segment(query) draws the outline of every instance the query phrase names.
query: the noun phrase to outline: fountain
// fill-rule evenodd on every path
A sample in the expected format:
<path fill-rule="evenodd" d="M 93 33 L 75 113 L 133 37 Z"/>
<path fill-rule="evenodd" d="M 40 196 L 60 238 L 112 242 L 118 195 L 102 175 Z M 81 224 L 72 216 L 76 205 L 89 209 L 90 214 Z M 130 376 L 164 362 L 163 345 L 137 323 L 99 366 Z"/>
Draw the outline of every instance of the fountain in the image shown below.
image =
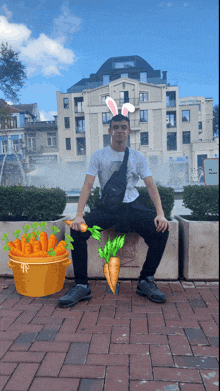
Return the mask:
<path fill-rule="evenodd" d="M 23 167 L 18 155 L 14 149 L 8 148 L 10 149 L 8 150 L 13 152 L 13 155 L 15 155 L 19 166 L 23 177 L 23 185 L 26 186 L 27 184 L 26 175 L 24 171 Z M 2 165 L 0 175 L 0 187 L 1 185 L 3 173 L 3 170 L 6 163 L 7 156 L 10 155 L 12 155 L 7 152 L 6 153 L 4 156 Z"/>

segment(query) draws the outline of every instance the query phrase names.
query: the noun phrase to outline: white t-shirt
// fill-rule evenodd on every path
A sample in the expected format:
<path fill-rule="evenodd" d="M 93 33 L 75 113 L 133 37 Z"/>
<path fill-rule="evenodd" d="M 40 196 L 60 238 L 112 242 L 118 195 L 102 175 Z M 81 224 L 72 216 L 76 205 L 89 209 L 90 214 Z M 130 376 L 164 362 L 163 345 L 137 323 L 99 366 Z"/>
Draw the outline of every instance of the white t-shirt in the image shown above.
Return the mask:
<path fill-rule="evenodd" d="M 109 146 L 105 147 L 105 148 L 98 150 L 91 156 L 88 169 L 86 174 L 94 176 L 98 174 L 100 186 L 99 194 L 101 198 L 102 190 L 106 183 L 110 178 L 114 171 L 118 171 L 123 161 L 125 152 L 119 152 L 115 151 Z M 127 185 L 125 195 L 123 201 L 125 203 L 133 202 L 139 195 L 139 193 L 135 186 L 140 178 L 142 179 L 146 177 L 151 176 L 151 172 L 146 160 L 144 156 L 139 152 L 133 149 L 129 148 L 129 154 L 127 168 Z"/>

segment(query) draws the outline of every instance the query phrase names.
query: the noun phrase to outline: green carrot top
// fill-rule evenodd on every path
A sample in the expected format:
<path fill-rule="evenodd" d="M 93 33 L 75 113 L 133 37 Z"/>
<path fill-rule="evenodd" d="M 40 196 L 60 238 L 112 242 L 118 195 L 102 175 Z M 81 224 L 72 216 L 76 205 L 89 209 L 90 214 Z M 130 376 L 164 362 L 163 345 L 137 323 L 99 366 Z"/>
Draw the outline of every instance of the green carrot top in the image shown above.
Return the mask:
<path fill-rule="evenodd" d="M 105 245 L 103 251 L 100 245 L 99 246 L 98 253 L 99 251 L 99 257 L 104 258 L 107 264 L 112 254 L 115 257 L 118 250 L 124 246 L 125 238 L 126 233 L 124 236 L 117 236 L 111 243 L 110 239 L 110 235 Z"/>

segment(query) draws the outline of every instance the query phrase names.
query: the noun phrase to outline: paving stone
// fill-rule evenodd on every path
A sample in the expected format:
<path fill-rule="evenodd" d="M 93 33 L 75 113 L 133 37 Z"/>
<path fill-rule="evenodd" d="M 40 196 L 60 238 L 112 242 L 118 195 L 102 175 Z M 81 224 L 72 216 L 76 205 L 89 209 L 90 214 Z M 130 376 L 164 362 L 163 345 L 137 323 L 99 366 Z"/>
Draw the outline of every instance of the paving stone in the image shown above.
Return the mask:
<path fill-rule="evenodd" d="M 201 384 L 194 384 L 196 383 L 190 384 L 184 383 L 180 383 L 180 387 L 181 391 L 206 391 L 205 387 Z"/>
<path fill-rule="evenodd" d="M 208 337 L 209 343 L 210 341 L 211 346 L 215 347 L 219 347 L 219 337 Z"/>
<path fill-rule="evenodd" d="M 219 388 L 219 371 L 217 370 L 201 370 L 200 372 L 206 388 L 207 390 L 208 391 L 217 391 Z"/>
<path fill-rule="evenodd" d="M 20 363 L 14 372 L 12 376 L 9 381 L 5 387 L 5 391 L 24 391 L 28 390 L 31 383 L 36 373 L 39 366 L 39 364 L 31 363 Z"/>
<path fill-rule="evenodd" d="M 131 381 L 130 384 L 130 391 L 175 391 L 180 391 L 180 389 L 177 383 L 172 382 L 168 382 L 148 381 Z M 197 391 L 196 388 L 195 390 L 191 390 L 193 391 Z"/>
<path fill-rule="evenodd" d="M 185 328 L 185 331 L 191 345 L 196 345 L 200 344 L 205 345 L 209 345 L 208 341 L 205 335 L 201 329 Z"/>
<path fill-rule="evenodd" d="M 35 338 L 36 340 L 37 334 L 38 333 L 23 333 L 25 334 L 20 334 L 18 338 L 16 339 L 15 344 L 29 343 L 34 341 Z"/>
<path fill-rule="evenodd" d="M 80 379 L 76 379 L 52 378 L 42 378 L 36 377 L 33 382 L 29 390 L 27 391 L 40 391 L 44 390 L 51 391 L 70 391 L 68 390 L 74 391 L 78 391 L 78 390 Z"/>
<path fill-rule="evenodd" d="M 189 302 L 193 309 L 194 308 L 206 308 L 207 306 L 204 300 L 202 299 L 204 298 L 189 298 Z"/>
<path fill-rule="evenodd" d="M 103 389 L 103 384 L 104 384 L 103 380 L 99 379 L 82 379 L 80 385 L 79 391 L 102 391 Z"/>
<path fill-rule="evenodd" d="M 64 364 L 81 364 L 81 365 L 85 364 L 89 348 L 89 343 L 71 343 L 70 346 L 69 350 L 66 357 Z"/>
<path fill-rule="evenodd" d="M 41 341 L 53 341 L 58 331 L 56 330 L 49 330 L 43 329 L 39 334 L 36 339 L 36 340 Z"/>
<path fill-rule="evenodd" d="M 217 369 L 218 367 L 218 363 L 216 359 L 217 358 L 209 357 L 204 357 L 194 356 L 196 357 L 190 356 L 174 356 L 174 360 L 175 364 L 176 367 L 187 368 L 207 369 Z"/>

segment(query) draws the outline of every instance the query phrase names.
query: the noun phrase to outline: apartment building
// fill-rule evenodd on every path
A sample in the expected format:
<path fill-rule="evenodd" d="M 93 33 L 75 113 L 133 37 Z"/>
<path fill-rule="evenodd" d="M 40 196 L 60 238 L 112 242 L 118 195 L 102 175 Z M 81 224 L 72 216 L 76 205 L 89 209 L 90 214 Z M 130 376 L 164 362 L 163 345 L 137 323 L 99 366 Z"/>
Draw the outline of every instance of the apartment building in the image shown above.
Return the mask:
<path fill-rule="evenodd" d="M 218 146 L 217 141 L 213 136 L 213 98 L 193 97 L 179 98 L 179 90 L 177 85 L 171 86 L 167 81 L 167 71 L 162 72 L 163 76 L 161 79 L 161 71 L 155 70 L 143 59 L 138 56 L 111 57 L 99 69 L 96 74 L 91 74 L 89 78 L 84 78 L 68 89 L 66 93 L 57 92 L 58 128 L 59 158 L 61 163 L 78 162 L 88 160 L 95 151 L 111 144 L 111 138 L 108 132 L 109 124 L 112 115 L 105 103 L 105 99 L 109 96 L 116 101 L 119 111 L 124 103 L 129 102 L 135 106 L 135 113 L 129 113 L 131 131 L 126 144 L 133 149 L 140 151 L 146 158 L 156 182 L 164 185 L 179 186 L 195 182 L 200 182 L 204 180 L 202 171 L 204 158 L 211 158 L 218 157 Z"/>

